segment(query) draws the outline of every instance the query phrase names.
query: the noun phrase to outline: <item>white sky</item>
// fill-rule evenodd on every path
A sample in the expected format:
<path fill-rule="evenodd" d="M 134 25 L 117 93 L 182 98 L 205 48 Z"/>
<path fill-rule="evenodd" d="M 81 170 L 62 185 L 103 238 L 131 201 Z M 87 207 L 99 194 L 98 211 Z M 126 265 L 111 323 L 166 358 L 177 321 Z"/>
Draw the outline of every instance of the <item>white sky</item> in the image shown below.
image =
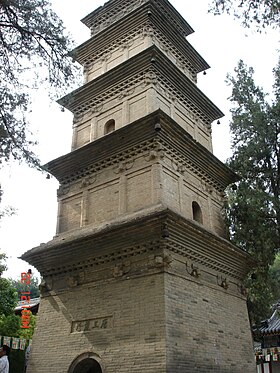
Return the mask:
<path fill-rule="evenodd" d="M 232 73 L 239 59 L 243 59 L 248 65 L 253 66 L 256 72 L 256 82 L 264 87 L 266 91 L 270 91 L 273 82 L 272 69 L 277 63 L 277 49 L 279 49 L 279 36 L 276 31 L 267 29 L 266 35 L 242 28 L 237 21 L 226 15 L 216 16 L 207 13 L 208 5 L 208 0 L 170 0 L 171 4 L 175 7 L 193 28 L 196 32 L 189 36 L 188 40 L 211 66 L 206 75 L 199 74 L 198 86 L 226 115 L 219 126 L 214 122 L 213 133 L 214 154 L 223 161 L 230 155 L 230 141 L 228 127 L 230 118 L 229 113 L 230 104 L 227 100 L 231 92 L 230 88 L 226 86 L 225 79 L 228 72 Z M 14 164 L 1 171 L 1 182 L 4 192 L 3 205 L 11 205 L 17 208 L 17 215 L 2 219 L 0 229 L 0 247 L 8 256 L 8 271 L 4 273 L 5 277 L 19 278 L 20 274 L 30 268 L 28 264 L 16 258 L 29 249 L 49 240 L 55 235 L 57 205 L 56 200 L 56 191 L 58 184 L 54 178 L 47 180 L 44 175 L 23 165 L 19 166 Z M 56 103 L 50 104 L 47 97 L 47 93 L 42 90 L 37 94 L 33 104 L 31 118 L 31 128 L 40 145 L 36 150 L 43 164 L 57 157 L 70 151 L 71 138 L 72 114 L 66 111 L 62 113 Z M 54 9 L 64 21 L 66 27 L 71 33 L 79 45 L 90 36 L 89 31 L 79 20 L 105 2 L 101 0 L 52 0 Z"/>

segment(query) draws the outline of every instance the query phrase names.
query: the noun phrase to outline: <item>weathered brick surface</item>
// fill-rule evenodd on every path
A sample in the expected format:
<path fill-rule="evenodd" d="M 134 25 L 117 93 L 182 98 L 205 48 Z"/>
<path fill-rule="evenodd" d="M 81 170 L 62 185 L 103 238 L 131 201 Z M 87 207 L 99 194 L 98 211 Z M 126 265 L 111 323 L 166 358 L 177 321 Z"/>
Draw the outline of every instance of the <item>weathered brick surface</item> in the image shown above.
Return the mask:
<path fill-rule="evenodd" d="M 206 373 L 211 372 L 236 373 L 255 373 L 255 365 L 253 359 L 253 352 L 249 322 L 247 315 L 247 308 L 245 300 L 227 293 L 225 290 L 196 283 L 167 273 L 165 279 L 167 346 L 167 373 L 192 372 Z"/>
<path fill-rule="evenodd" d="M 131 213 L 160 203 L 190 219 L 193 219 L 192 202 L 196 201 L 201 207 L 204 227 L 215 232 L 221 236 L 225 236 L 221 212 L 223 204 L 223 194 L 213 188 L 209 191 L 200 177 L 190 170 L 183 175 L 177 169 L 172 158 L 166 154 L 162 160 L 149 160 L 146 153 L 128 162 L 128 169 L 117 173 L 117 166 L 109 166 L 102 170 L 84 187 L 84 180 L 69 184 L 69 192 L 60 198 L 58 233 L 62 233 L 85 226 L 97 225 L 105 221 L 109 222 L 121 214 Z"/>
<path fill-rule="evenodd" d="M 163 274 L 126 280 L 117 280 L 95 286 L 91 284 L 86 287 L 78 287 L 72 290 L 53 297 L 46 297 L 42 299 L 38 320 L 37 329 L 34 336 L 29 369 L 28 373 L 66 372 L 74 359 L 80 354 L 92 351 L 100 357 L 104 372 L 110 373 L 117 372 L 129 372 L 140 373 L 144 369 L 148 372 L 165 372 L 166 357 L 164 310 L 164 301 Z M 97 327 L 85 332 L 71 332 L 71 324 L 73 320 L 83 320 L 105 318 L 112 318 L 112 323 L 105 329 Z"/>
<path fill-rule="evenodd" d="M 125 277 L 92 283 L 61 292 L 57 295 L 44 297 L 41 302 L 37 328 L 34 336 L 30 364 L 28 373 L 67 372 L 72 362 L 80 355 L 86 353 L 94 353 L 99 359 L 104 373 L 123 372 L 140 373 L 144 369 L 148 372 L 171 373 L 196 372 L 251 373 L 255 372 L 250 332 L 247 314 L 246 303 L 243 299 L 216 286 L 209 286 L 204 282 L 199 283 L 170 272 L 171 273 L 157 273 L 131 278 Z"/>

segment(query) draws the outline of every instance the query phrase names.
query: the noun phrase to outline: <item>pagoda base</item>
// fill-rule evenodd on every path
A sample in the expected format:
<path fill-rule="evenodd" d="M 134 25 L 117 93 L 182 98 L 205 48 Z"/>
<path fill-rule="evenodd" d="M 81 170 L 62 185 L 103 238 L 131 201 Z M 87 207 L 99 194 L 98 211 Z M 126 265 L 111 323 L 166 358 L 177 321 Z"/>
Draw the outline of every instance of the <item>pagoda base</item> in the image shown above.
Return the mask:
<path fill-rule="evenodd" d="M 153 211 L 128 221 L 108 226 L 93 232 L 89 231 L 77 234 L 76 239 L 56 239 L 24 254 L 23 258 L 38 267 L 44 276 L 45 283 L 42 287 L 42 295 L 36 330 L 34 336 L 28 373 L 66 372 L 73 373 L 93 372 L 98 373 L 139 373 L 143 371 L 150 373 L 216 372 L 231 373 L 255 373 L 252 342 L 245 298 L 241 283 L 250 261 L 249 257 L 225 240 L 204 229 L 201 225 L 163 208 L 158 208 Z"/>

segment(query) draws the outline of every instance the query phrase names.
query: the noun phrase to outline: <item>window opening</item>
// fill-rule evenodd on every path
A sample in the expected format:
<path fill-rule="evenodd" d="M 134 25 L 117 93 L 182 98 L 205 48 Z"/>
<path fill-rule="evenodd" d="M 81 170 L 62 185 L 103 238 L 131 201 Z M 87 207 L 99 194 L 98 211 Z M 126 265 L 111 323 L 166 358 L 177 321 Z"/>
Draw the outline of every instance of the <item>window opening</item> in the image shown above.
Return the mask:
<path fill-rule="evenodd" d="M 194 201 L 192 202 L 192 206 L 193 220 L 194 220 L 201 224 L 203 224 L 202 210 L 201 209 L 198 203 Z"/>
<path fill-rule="evenodd" d="M 104 133 L 105 135 L 110 133 L 114 131 L 115 131 L 115 120 L 113 119 L 109 119 L 111 120 L 107 121 L 104 127 Z"/>

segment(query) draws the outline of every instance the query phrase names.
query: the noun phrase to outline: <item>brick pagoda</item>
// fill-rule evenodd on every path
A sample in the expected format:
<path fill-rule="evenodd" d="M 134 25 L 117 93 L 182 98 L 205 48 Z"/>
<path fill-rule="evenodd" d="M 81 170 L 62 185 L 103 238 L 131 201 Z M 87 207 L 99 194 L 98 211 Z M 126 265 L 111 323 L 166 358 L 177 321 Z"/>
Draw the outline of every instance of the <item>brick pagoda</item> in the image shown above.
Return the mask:
<path fill-rule="evenodd" d="M 37 268 L 43 277 L 41 301 L 36 330 L 33 340 L 28 373 L 66 372 L 71 373 L 194 373 L 255 373 L 250 328 L 242 282 L 252 263 L 247 254 L 228 242 L 222 215 L 225 188 L 236 180 L 234 174 L 212 154 L 211 123 L 224 115 L 197 87 L 197 74 L 207 69 L 208 65 L 185 38 L 194 31 L 167 0 L 110 0 L 87 16 L 81 21 L 91 29 L 91 38 L 73 51 L 73 56 L 84 68 L 85 82 L 83 86 L 58 101 L 74 115 L 72 149 L 70 153 L 48 163 L 47 170 L 59 180 L 57 234 L 52 240 L 25 253 L 22 258 Z"/>

